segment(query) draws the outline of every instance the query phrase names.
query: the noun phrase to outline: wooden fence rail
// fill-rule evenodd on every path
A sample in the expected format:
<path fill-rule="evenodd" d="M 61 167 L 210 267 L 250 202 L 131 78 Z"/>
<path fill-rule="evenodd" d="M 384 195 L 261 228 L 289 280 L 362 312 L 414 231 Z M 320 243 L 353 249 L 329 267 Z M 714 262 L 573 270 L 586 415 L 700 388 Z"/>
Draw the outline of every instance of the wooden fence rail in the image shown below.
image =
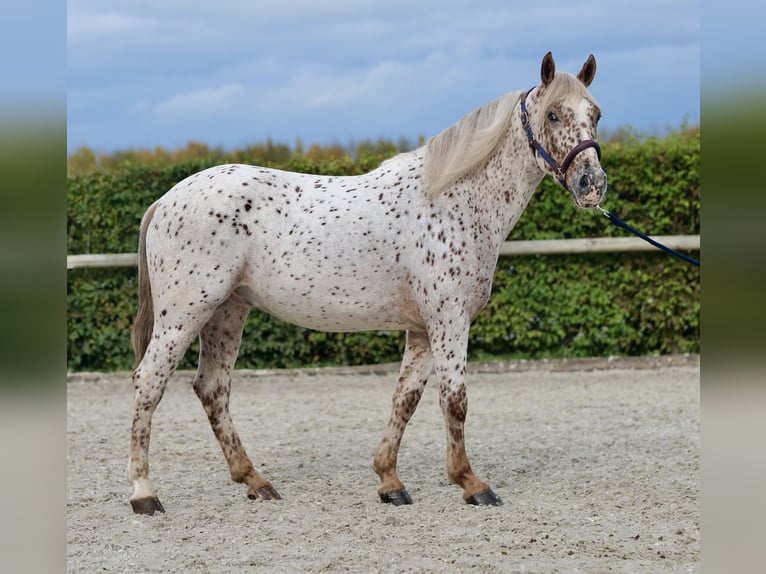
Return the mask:
<path fill-rule="evenodd" d="M 640 238 L 630 237 L 598 238 L 516 241 L 507 241 L 501 246 L 500 255 L 539 255 L 608 252 L 648 251 L 657 249 Z M 128 267 L 137 265 L 138 257 L 136 253 L 123 253 L 121 254 L 97 254 L 67 255 L 67 269 L 105 267 Z M 665 236 L 654 236 L 653 239 L 673 249 L 685 251 L 693 251 L 700 250 L 700 235 L 669 235 Z"/>

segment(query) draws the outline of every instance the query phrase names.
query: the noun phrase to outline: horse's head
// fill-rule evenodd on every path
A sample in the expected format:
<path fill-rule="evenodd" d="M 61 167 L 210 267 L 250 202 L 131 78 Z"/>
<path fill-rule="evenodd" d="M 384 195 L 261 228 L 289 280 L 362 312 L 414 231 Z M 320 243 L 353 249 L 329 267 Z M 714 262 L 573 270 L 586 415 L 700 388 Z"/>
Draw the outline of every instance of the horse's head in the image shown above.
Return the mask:
<path fill-rule="evenodd" d="M 576 77 L 567 73 L 556 73 L 552 55 L 549 51 L 542 60 L 540 84 L 521 97 L 522 122 L 535 155 L 537 165 L 545 172 L 551 175 L 572 194 L 575 204 L 582 208 L 592 208 L 600 203 L 606 191 L 607 185 L 606 174 L 600 164 L 600 147 L 596 140 L 598 123 L 601 113 L 598 105 L 587 90 L 595 75 L 596 61 L 591 54 Z"/>

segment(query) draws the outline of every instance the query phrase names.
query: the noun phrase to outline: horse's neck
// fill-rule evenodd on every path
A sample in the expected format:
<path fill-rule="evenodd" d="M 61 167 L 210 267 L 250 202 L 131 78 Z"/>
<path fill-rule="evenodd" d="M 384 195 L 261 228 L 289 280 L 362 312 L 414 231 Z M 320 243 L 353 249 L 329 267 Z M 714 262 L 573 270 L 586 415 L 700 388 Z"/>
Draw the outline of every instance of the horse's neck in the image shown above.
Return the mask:
<path fill-rule="evenodd" d="M 514 117 L 508 132 L 508 137 L 504 138 L 490 157 L 484 167 L 472 173 L 464 189 L 471 195 L 471 203 L 491 215 L 493 223 L 491 227 L 499 242 L 504 241 L 528 204 L 544 175 L 537 165 L 518 117 Z"/>

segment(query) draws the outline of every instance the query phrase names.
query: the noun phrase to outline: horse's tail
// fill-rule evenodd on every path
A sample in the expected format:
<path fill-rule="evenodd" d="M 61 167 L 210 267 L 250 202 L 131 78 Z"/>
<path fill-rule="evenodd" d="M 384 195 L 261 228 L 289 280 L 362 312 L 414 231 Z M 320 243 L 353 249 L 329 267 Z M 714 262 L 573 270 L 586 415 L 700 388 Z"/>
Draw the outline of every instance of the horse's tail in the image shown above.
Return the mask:
<path fill-rule="evenodd" d="M 153 204 L 146 212 L 141 222 L 139 240 L 138 267 L 138 311 L 131 330 L 131 335 L 135 358 L 134 370 L 138 365 L 145 353 L 152 335 L 153 323 L 154 319 L 151 287 L 146 256 L 146 232 L 157 205 Z"/>

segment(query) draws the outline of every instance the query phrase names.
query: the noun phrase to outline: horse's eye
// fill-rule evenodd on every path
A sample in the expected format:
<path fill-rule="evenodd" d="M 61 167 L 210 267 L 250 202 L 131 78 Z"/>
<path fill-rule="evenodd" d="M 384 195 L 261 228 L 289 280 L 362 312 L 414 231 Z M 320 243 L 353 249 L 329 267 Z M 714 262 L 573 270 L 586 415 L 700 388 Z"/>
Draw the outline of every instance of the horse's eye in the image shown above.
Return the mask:
<path fill-rule="evenodd" d="M 552 111 L 548 113 L 548 120 L 552 122 L 556 122 L 560 120 L 559 119 L 556 113 Z"/>

